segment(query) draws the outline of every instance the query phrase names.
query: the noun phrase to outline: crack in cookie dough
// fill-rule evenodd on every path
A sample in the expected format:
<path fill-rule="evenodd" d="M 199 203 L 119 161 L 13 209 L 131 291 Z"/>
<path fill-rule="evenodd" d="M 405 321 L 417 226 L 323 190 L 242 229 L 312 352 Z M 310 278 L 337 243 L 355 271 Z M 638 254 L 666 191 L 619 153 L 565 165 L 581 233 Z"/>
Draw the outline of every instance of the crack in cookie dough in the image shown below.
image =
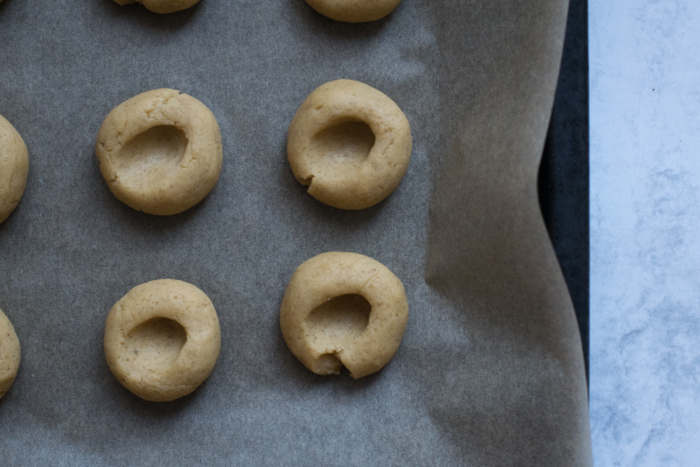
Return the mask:
<path fill-rule="evenodd" d="M 29 165 L 28 150 L 22 138 L 10 122 L 0 115 L 0 223 L 4 222 L 14 210 L 22 197 L 26 187 Z"/>
<path fill-rule="evenodd" d="M 178 280 L 164 279 L 142 284 L 132 289 L 114 305 L 107 318 L 105 329 L 104 346 L 105 356 L 110 369 L 119 382 L 137 396 L 150 401 L 170 401 L 189 394 L 205 381 L 211 373 L 219 356 L 221 343 L 220 327 L 217 314 L 212 303 L 205 293 L 193 285 Z"/>
<path fill-rule="evenodd" d="M 21 354 L 20 344 L 14 328 L 9 320 L 4 313 L 0 309 L 0 399 L 4 396 L 13 384 L 19 367 Z"/>
<path fill-rule="evenodd" d="M 390 13 L 400 4 L 401 0 L 305 0 L 314 10 L 327 17 L 339 21 L 352 23 L 374 21 L 382 18 Z"/>
<path fill-rule="evenodd" d="M 149 10 L 155 13 L 164 14 L 171 13 L 187 9 L 197 4 L 200 0 L 113 0 L 118 4 L 123 6 L 124 5 L 135 3 L 140 3 Z"/>
<path fill-rule="evenodd" d="M 388 97 L 379 91 L 360 82 L 349 80 L 337 80 L 325 84 L 313 91 L 299 108 L 289 127 L 287 146 L 288 160 L 295 177 L 302 185 L 309 186 L 308 193 L 319 201 L 337 208 L 355 210 L 373 206 L 391 194 L 398 185 L 407 170 L 411 155 L 412 140 L 409 122 L 398 106 Z"/>
<path fill-rule="evenodd" d="M 223 162 L 223 151 L 220 130 L 215 118 L 208 108 L 195 98 L 171 89 L 159 89 L 140 94 L 119 105 L 107 115 L 98 133 L 95 150 L 103 177 L 112 193 L 121 201 L 137 210 L 156 215 L 170 215 L 179 213 L 199 203 L 217 183 Z"/>
<path fill-rule="evenodd" d="M 400 345 L 408 321 L 408 303 L 402 283 L 390 270 L 380 263 L 368 257 L 354 253 L 328 252 L 310 259 L 299 266 L 294 273 L 286 289 L 280 311 L 280 324 L 284 338 L 291 352 L 310 370 L 321 375 L 338 374 L 343 364 L 354 378 L 359 378 L 378 371 L 388 363 Z"/>

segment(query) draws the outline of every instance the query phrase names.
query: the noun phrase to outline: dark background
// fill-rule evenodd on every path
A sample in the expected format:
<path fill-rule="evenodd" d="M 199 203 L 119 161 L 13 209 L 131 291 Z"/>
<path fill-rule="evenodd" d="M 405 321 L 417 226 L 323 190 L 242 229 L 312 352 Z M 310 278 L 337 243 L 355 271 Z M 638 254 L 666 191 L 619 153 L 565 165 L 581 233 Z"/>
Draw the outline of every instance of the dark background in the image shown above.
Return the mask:
<path fill-rule="evenodd" d="M 589 123 L 588 78 L 588 39 L 587 0 L 570 0 L 566 34 L 561 68 L 553 111 L 540 168 L 539 181 L 539 195 L 543 216 L 570 292 L 580 328 L 585 361 L 587 378 L 589 365 Z"/>

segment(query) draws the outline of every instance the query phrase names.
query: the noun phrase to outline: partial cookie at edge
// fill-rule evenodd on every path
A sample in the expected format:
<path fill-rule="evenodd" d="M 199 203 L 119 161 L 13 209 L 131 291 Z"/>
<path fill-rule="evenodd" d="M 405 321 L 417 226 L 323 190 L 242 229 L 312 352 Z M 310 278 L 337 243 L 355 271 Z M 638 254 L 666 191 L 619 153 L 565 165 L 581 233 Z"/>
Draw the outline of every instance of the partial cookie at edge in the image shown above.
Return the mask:
<path fill-rule="evenodd" d="M 390 13 L 400 4 L 401 0 L 305 0 L 314 10 L 327 17 L 338 21 L 354 23 L 374 21 L 382 18 Z"/>
<path fill-rule="evenodd" d="M 0 115 L 0 223 L 6 220 L 15 209 L 22 197 L 26 187 L 29 167 L 28 149 L 21 136 L 10 122 Z"/>
<path fill-rule="evenodd" d="M 12 324 L 4 313 L 0 309 L 0 399 L 4 396 L 13 384 L 19 367 L 21 356 L 21 350 L 19 340 Z"/>
<path fill-rule="evenodd" d="M 164 14 L 171 13 L 187 9 L 197 4 L 200 0 L 113 0 L 118 4 L 123 6 L 124 5 L 135 3 L 140 3 L 150 11 L 155 13 Z"/>

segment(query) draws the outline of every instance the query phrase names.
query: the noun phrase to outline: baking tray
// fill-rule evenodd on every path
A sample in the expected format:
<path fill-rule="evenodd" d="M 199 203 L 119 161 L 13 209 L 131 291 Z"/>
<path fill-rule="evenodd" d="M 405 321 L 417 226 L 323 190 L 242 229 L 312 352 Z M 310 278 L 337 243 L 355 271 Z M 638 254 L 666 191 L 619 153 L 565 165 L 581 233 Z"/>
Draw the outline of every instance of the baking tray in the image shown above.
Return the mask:
<path fill-rule="evenodd" d="M 557 90 L 541 163 L 538 184 L 539 197 L 544 219 L 571 296 L 580 329 L 587 376 L 589 365 L 589 237 L 589 121 L 588 80 L 588 9 L 587 0 L 570 0 L 566 33 Z"/>
<path fill-rule="evenodd" d="M 4 0 L 0 5 L 0 111 L 21 133 L 30 151 L 30 173 L 26 192 L 16 211 L 0 227 L 0 307 L 12 321 L 22 344 L 22 362 L 15 385 L 0 402 L 0 465 L 590 465 L 590 440 L 582 346 L 572 303 L 541 216 L 537 193 L 537 174 L 552 107 L 564 37 L 567 5 L 566 1 L 406 1 L 386 19 L 362 25 L 340 24 L 316 14 L 301 0 L 265 2 L 204 0 L 189 10 L 166 16 L 153 15 L 137 5 L 120 7 L 110 0 Z M 294 267 L 318 253 L 335 250 L 361 253 L 381 261 L 404 282 L 410 304 L 409 325 L 397 355 L 382 371 L 362 379 L 311 375 L 288 351 L 279 330 L 279 304 Z M 400 186 L 387 200 L 372 208 L 354 213 L 318 204 L 293 177 L 285 158 L 286 129 L 297 107 L 316 86 L 337 78 L 357 79 L 381 90 L 397 102 L 412 124 L 414 143 L 411 165 Z M 94 152 L 95 134 L 108 111 L 137 93 L 161 87 L 174 88 L 198 98 L 214 112 L 223 133 L 224 165 L 219 184 L 203 202 L 178 216 L 158 217 L 136 212 L 114 199 L 100 176 Z M 190 396 L 165 404 L 148 403 L 131 395 L 109 373 L 102 350 L 103 323 L 111 306 L 132 287 L 165 276 L 195 284 L 210 296 L 220 316 L 223 351 L 211 377 Z"/>

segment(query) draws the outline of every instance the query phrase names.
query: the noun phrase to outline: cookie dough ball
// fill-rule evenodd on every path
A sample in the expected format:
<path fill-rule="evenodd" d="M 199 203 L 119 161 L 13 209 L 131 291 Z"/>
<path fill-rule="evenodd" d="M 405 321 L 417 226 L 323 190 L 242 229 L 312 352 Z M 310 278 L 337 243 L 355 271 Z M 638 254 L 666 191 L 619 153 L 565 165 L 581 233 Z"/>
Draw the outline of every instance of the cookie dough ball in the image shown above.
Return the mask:
<path fill-rule="evenodd" d="M 353 80 L 338 80 L 324 84 L 312 92 L 302 104 L 290 124 L 287 148 L 289 162 L 295 177 L 301 184 L 309 186 L 308 193 L 321 202 L 338 208 L 354 210 L 370 207 L 386 198 L 399 184 L 408 167 L 412 148 L 412 140 L 409 122 L 400 109 L 388 96 L 367 85 Z"/>
<path fill-rule="evenodd" d="M 149 10 L 153 12 L 162 14 L 175 12 L 189 8 L 195 5 L 200 0 L 114 0 L 117 4 L 122 5 L 137 3 L 137 2 L 142 4 Z"/>
<path fill-rule="evenodd" d="M 11 323 L 4 313 L 0 309 L 0 398 L 2 398 L 9 389 L 13 383 L 19 367 L 20 359 L 20 343 L 13 327 Z"/>
<path fill-rule="evenodd" d="M 399 4 L 402 0 L 305 0 L 316 11 L 325 16 L 338 21 L 355 23 L 373 21 L 382 18 L 392 12 Z"/>
<path fill-rule="evenodd" d="M 101 172 L 111 191 L 118 199 L 134 209 L 157 215 L 172 215 L 182 212 L 200 202 L 216 186 L 222 166 L 223 156 L 221 136 L 216 119 L 207 107 L 195 98 L 171 89 L 159 89 L 140 94 L 119 105 L 108 114 L 97 135 L 96 150 Z"/>
<path fill-rule="evenodd" d="M 290 350 L 309 370 L 321 375 L 338 374 L 343 364 L 354 378 L 359 378 L 380 370 L 392 357 L 398 349 L 407 324 L 408 316 L 408 303 L 402 283 L 387 267 L 370 258 L 356 253 L 328 252 L 314 257 L 300 265 L 294 273 L 288 285 L 281 305 L 280 322 L 283 336 Z"/>
<path fill-rule="evenodd" d="M 28 150 L 22 138 L 13 126 L 4 118 L 0 114 L 0 223 L 6 220 L 18 204 L 25 190 L 29 167 Z"/>
<path fill-rule="evenodd" d="M 141 284 L 131 290 L 115 304 L 108 315 L 105 328 L 104 345 L 105 356 L 110 369 L 119 382 L 136 395 L 148 401 L 170 401 L 184 396 L 192 392 L 207 379 L 216 364 L 220 351 L 221 341 L 219 321 L 214 306 L 206 294 L 191 284 L 177 280 L 165 279 Z"/>

